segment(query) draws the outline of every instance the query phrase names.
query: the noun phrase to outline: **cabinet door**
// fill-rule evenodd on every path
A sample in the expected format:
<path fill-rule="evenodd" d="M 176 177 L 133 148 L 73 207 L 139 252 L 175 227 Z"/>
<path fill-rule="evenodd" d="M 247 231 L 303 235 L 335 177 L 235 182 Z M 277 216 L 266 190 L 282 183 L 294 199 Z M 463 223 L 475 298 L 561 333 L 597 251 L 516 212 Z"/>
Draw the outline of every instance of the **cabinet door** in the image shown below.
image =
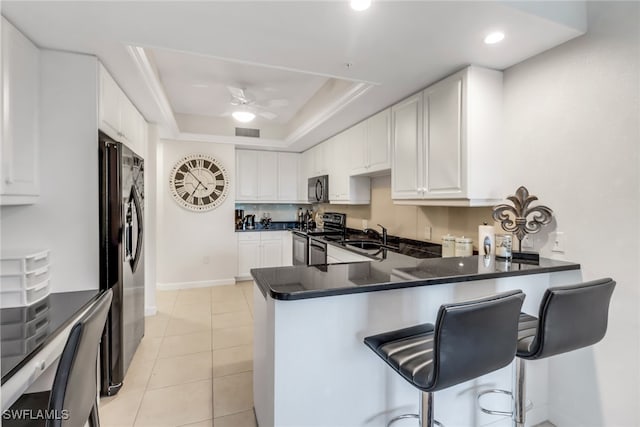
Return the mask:
<path fill-rule="evenodd" d="M 254 201 L 258 199 L 258 152 L 246 150 L 236 150 L 236 199 L 239 200 Z"/>
<path fill-rule="evenodd" d="M 116 140 L 121 140 L 121 104 L 123 95 L 118 85 L 104 68 L 100 66 L 100 94 L 99 105 L 100 129 L 112 138 Z"/>
<path fill-rule="evenodd" d="M 375 172 L 390 169 L 391 165 L 391 139 L 390 132 L 391 110 L 387 109 L 366 120 L 367 128 L 367 140 L 366 144 L 367 148 L 367 168 L 368 172 Z"/>
<path fill-rule="evenodd" d="M 349 157 L 348 136 L 346 132 L 337 135 L 325 142 L 327 155 L 331 159 L 329 173 L 329 198 L 331 202 L 335 202 L 348 201 L 349 197 Z"/>
<path fill-rule="evenodd" d="M 392 177 L 392 199 L 407 199 L 420 197 L 422 181 L 420 177 L 422 169 L 422 165 L 420 160 L 422 152 L 422 94 L 417 94 L 392 107 L 392 142 L 393 146 Z"/>
<path fill-rule="evenodd" d="M 282 261 L 281 266 L 293 266 L 293 241 L 291 232 L 288 231 L 283 234 L 282 239 Z"/>
<path fill-rule="evenodd" d="M 38 155 L 39 137 L 38 133 L 39 77 L 39 51 L 37 47 L 6 20 L 2 17 L 2 180 L 0 186 L 2 204 L 25 204 L 35 202 L 39 192 L 38 167 Z"/>
<path fill-rule="evenodd" d="M 260 240 L 255 241 L 238 241 L 238 277 L 244 277 L 249 276 L 251 269 L 260 267 Z"/>
<path fill-rule="evenodd" d="M 281 201 L 298 201 L 298 187 L 299 154 L 294 153 L 278 153 L 278 166 L 277 168 L 278 180 L 277 184 L 278 192 L 277 200 Z"/>
<path fill-rule="evenodd" d="M 322 142 L 324 143 L 319 144 L 312 148 L 313 168 L 314 172 L 312 176 L 318 176 L 327 174 L 328 172 L 327 156 L 326 153 L 328 150 L 328 146 L 327 142 Z"/>
<path fill-rule="evenodd" d="M 368 165 L 366 140 L 367 134 L 367 121 L 359 123 L 356 125 L 343 132 L 344 138 L 343 144 L 349 149 L 342 152 L 342 156 L 348 156 L 349 172 L 347 175 L 356 175 L 368 172 Z M 336 160 L 335 157 L 331 157 L 332 162 Z"/>
<path fill-rule="evenodd" d="M 271 240 L 261 241 L 261 267 L 276 267 L 282 265 L 282 239 L 275 239 Z"/>
<path fill-rule="evenodd" d="M 278 199 L 278 155 L 274 152 L 263 152 L 258 152 L 258 199 L 274 201 Z"/>
<path fill-rule="evenodd" d="M 441 197 L 445 195 L 462 195 L 462 140 L 461 131 L 462 109 L 462 76 L 441 82 L 424 91 L 424 132 L 425 148 L 424 159 L 426 163 L 425 197 Z"/>

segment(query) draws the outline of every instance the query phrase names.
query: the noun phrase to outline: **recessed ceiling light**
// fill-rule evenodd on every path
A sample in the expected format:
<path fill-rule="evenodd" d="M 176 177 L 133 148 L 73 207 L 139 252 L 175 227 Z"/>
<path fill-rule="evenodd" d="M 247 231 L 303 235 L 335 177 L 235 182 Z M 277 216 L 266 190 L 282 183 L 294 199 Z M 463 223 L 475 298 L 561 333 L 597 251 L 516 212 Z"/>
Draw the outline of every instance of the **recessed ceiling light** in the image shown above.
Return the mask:
<path fill-rule="evenodd" d="M 251 121 L 256 117 L 254 113 L 247 111 L 233 111 L 232 115 L 234 119 L 240 122 L 246 123 Z"/>
<path fill-rule="evenodd" d="M 371 0 L 351 0 L 350 2 L 351 8 L 357 11 L 361 11 L 365 10 L 369 8 L 371 4 Z"/>
<path fill-rule="evenodd" d="M 502 32 L 497 31 L 489 34 L 484 38 L 484 43 L 487 44 L 493 44 L 497 43 L 501 41 L 505 38 L 505 34 Z"/>

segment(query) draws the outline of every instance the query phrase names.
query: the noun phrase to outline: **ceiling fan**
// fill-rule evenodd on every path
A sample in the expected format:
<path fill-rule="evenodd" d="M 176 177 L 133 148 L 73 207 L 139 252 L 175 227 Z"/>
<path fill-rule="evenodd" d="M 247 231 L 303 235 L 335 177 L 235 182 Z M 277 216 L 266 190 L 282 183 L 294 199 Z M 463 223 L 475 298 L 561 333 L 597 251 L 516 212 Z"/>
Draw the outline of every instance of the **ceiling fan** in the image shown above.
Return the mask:
<path fill-rule="evenodd" d="M 268 109 L 274 108 L 285 107 L 290 103 L 285 99 L 276 99 L 268 101 L 267 105 L 261 105 L 256 102 L 254 97 L 245 89 L 231 86 L 226 86 L 232 97 L 230 104 L 235 107 L 231 114 L 236 120 L 243 122 L 248 122 L 254 119 L 256 115 L 272 121 L 279 116 Z"/>

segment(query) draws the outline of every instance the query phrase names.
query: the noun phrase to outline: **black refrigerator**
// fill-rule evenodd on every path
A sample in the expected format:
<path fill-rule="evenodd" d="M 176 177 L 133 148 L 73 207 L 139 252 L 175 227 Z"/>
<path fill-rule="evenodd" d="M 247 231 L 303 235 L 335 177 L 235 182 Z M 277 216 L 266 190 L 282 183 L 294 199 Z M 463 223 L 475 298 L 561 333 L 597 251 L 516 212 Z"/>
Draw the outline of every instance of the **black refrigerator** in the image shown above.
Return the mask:
<path fill-rule="evenodd" d="M 113 300 L 101 344 L 101 395 L 115 395 L 122 386 L 128 367 L 144 333 L 144 249 L 143 241 L 144 219 L 144 160 L 127 147 L 99 132 L 100 236 L 100 289 L 113 289 Z"/>

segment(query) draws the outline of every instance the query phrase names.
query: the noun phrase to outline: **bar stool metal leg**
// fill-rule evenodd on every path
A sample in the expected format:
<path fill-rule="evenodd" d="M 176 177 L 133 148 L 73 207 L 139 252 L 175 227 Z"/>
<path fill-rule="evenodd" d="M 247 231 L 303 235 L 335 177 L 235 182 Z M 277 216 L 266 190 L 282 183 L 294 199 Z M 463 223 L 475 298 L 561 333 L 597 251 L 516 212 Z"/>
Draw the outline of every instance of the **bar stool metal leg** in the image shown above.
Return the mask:
<path fill-rule="evenodd" d="M 393 418 L 387 423 L 387 427 L 398 421 L 405 419 L 412 418 L 419 419 L 419 427 L 431 427 L 438 426 L 443 427 L 443 424 L 434 419 L 434 412 L 433 393 L 427 392 L 420 392 L 421 398 L 419 408 L 419 414 L 404 414 Z"/>
<path fill-rule="evenodd" d="M 528 408 L 526 407 L 525 370 L 525 361 L 517 356 L 515 359 L 513 380 L 514 378 L 513 391 L 513 411 L 512 418 L 514 427 L 524 427 L 525 419 L 525 414 Z"/>

